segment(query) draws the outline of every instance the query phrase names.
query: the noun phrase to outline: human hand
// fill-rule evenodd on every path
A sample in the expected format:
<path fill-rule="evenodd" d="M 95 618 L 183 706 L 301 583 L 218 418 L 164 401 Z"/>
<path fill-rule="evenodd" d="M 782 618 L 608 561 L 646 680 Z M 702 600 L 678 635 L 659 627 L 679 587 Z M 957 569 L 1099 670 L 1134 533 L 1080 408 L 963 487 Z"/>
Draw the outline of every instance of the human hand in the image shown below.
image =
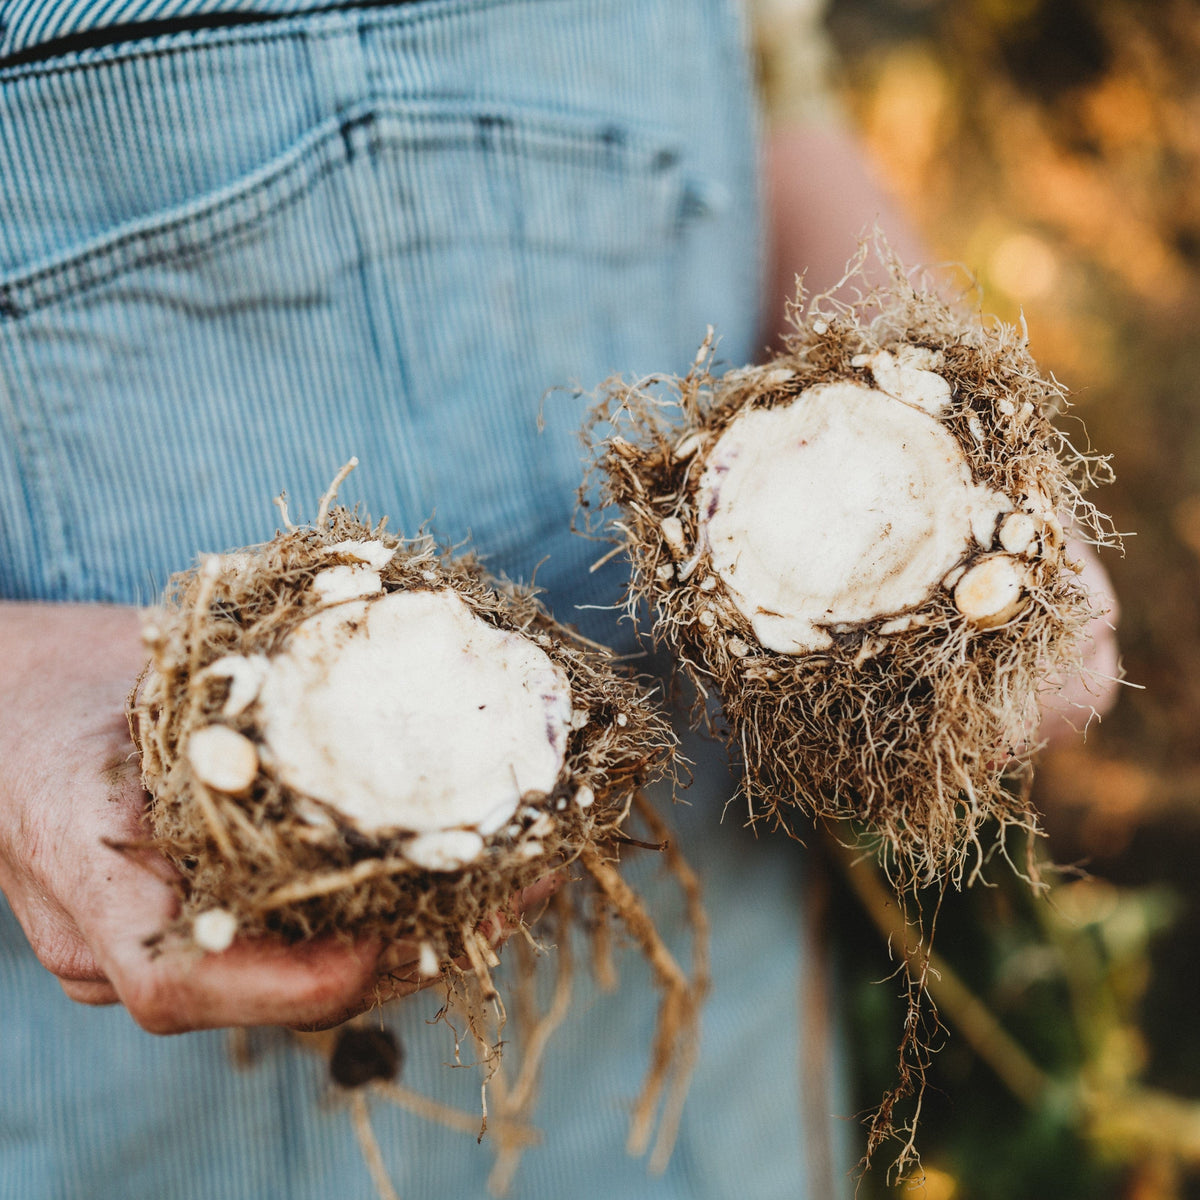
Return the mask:
<path fill-rule="evenodd" d="M 1116 632 L 1119 610 L 1111 581 L 1094 548 L 1072 537 L 1066 547 L 1068 557 L 1081 565 L 1080 577 L 1091 598 L 1093 615 L 1084 634 L 1082 669 L 1064 678 L 1052 679 L 1042 698 L 1040 721 L 1035 740 L 1052 746 L 1066 743 L 1077 737 L 1093 718 L 1105 715 L 1116 701 L 1120 677 L 1120 668 Z"/>
<path fill-rule="evenodd" d="M 143 1029 L 162 1034 L 214 1027 L 276 1024 L 318 1028 L 341 1022 L 382 998 L 406 994 L 435 981 L 418 975 L 418 947 L 404 941 L 385 947 L 377 940 L 349 944 L 330 938 L 292 945 L 271 939 L 239 939 L 227 951 L 203 954 L 170 945 L 153 958 L 145 944 L 171 922 L 179 904 L 171 866 L 160 855 L 123 853 L 106 845 L 137 843 L 147 836 L 143 821 L 145 798 L 124 714 L 126 697 L 145 659 L 136 610 L 117 606 L 0 603 L 0 698 L 7 717 L 0 731 L 0 884 L 41 963 L 56 976 L 68 997 L 85 1004 L 123 1004 Z M 557 885 L 553 876 L 523 893 L 521 905 L 533 905 Z M 500 940 L 509 930 L 496 920 L 490 936 Z"/>

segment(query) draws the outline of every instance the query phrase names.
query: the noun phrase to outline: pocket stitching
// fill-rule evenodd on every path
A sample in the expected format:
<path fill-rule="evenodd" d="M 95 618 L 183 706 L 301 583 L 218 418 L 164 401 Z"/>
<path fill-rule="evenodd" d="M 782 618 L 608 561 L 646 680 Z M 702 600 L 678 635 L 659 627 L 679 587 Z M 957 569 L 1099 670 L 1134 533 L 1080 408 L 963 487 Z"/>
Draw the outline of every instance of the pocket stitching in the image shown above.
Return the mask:
<path fill-rule="evenodd" d="M 237 238 L 303 198 L 347 157 L 336 152 L 344 122 L 319 127 L 276 161 L 214 193 L 179 207 L 173 215 L 138 218 L 135 227 L 100 236 L 94 245 L 29 270 L 0 283 L 0 320 L 17 318 L 49 306 L 66 295 L 78 295 L 138 268 L 201 254 L 214 245 Z M 222 215 L 228 218 L 207 234 L 157 249 L 158 243 L 169 242 L 181 229 L 197 227 Z M 108 270 L 89 274 L 88 266 L 107 257 L 113 260 Z M 278 187 L 278 202 L 264 206 L 261 198 Z M 231 215 L 246 207 L 253 210 L 240 219 Z M 137 254 L 139 244 L 148 247 L 145 253 Z M 265 177 L 253 180 L 260 171 Z"/>
<path fill-rule="evenodd" d="M 303 199 L 328 176 L 353 159 L 352 140 L 359 128 L 367 127 L 370 150 L 376 155 L 414 146 L 421 137 L 442 137 L 446 146 L 467 147 L 494 128 L 510 131 L 515 141 L 507 146 L 500 135 L 488 151 L 515 159 L 525 154 L 547 161 L 597 166 L 608 174 L 626 172 L 649 182 L 671 170 L 680 202 L 688 190 L 679 170 L 682 161 L 678 142 L 662 131 L 633 127 L 588 114 L 532 113 L 508 106 L 463 102 L 459 108 L 441 101 L 366 103 L 316 127 L 276 159 L 207 195 L 160 213 L 136 218 L 131 228 L 111 230 L 84 246 L 0 280 L 0 323 L 17 320 L 70 296 L 78 296 L 137 269 L 197 257 L 216 246 L 236 240 Z M 605 164 L 600 146 L 611 146 L 612 165 Z M 180 230 L 195 230 L 194 236 L 180 238 Z"/>

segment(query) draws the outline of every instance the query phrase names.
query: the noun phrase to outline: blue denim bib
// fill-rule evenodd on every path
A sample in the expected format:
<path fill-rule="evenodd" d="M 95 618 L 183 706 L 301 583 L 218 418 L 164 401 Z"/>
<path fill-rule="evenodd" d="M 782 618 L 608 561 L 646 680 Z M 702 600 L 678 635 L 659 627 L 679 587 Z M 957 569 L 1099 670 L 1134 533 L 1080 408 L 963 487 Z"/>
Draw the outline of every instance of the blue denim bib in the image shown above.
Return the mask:
<path fill-rule="evenodd" d="M 335 470 L 354 453 L 362 462 L 342 496 L 410 533 L 426 522 L 445 540 L 470 539 L 493 569 L 538 582 L 556 616 L 625 649 L 632 637 L 610 608 L 620 595 L 622 567 L 587 572 L 604 548 L 569 533 L 583 461 L 578 436 L 591 389 L 608 374 L 684 369 L 711 322 L 731 363 L 754 357 L 759 271 L 755 133 L 738 16 L 717 0 L 431 0 L 397 7 L 364 7 L 115 43 L 0 71 L 0 596 L 145 603 L 198 553 L 269 539 L 278 520 L 270 498 L 286 489 L 295 515 L 309 518 Z M 321 1063 L 278 1034 L 255 1033 L 253 1065 L 235 1071 L 219 1034 L 159 1040 L 140 1033 L 123 1011 L 75 1008 L 34 960 L 7 909 L 0 909 L 0 1197 L 291 1200 L 372 1195 L 368 1173 Z M 795 994 L 801 963 L 797 850 L 718 825 L 732 785 L 718 755 L 703 747 L 681 843 L 704 872 L 714 924 L 714 985 L 699 1068 L 673 1162 L 660 1179 L 623 1155 L 624 1125 L 649 1053 L 655 997 L 640 963 L 628 956 L 619 993 L 604 997 L 580 979 L 574 1010 L 551 1049 L 538 1117 L 546 1142 L 525 1157 L 515 1196 L 796 1198 L 805 1194 L 805 1141 L 828 1132 L 802 1126 Z M 403 1198 L 483 1196 L 488 1147 L 384 1106 L 373 1113 L 389 1169 Z M 444 1029 L 426 1027 L 438 1001 L 420 996 L 386 1015 L 408 1047 L 407 1084 L 471 1110 L 478 1100 L 476 1077 L 444 1066 L 452 1051 Z M 683 939 L 679 902 L 647 856 L 641 879 L 665 928 Z"/>

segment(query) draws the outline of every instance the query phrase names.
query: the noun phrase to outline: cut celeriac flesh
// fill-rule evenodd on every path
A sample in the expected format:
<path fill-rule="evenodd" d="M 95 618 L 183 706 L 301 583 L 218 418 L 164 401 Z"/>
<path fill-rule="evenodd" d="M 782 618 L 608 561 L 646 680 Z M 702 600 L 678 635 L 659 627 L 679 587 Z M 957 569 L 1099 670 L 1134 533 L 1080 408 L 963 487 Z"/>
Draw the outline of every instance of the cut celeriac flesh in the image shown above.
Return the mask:
<path fill-rule="evenodd" d="M 527 792 L 551 792 L 562 768 L 572 711 L 570 687 L 564 672 L 535 644 L 518 634 L 496 628 L 474 615 L 452 590 L 395 592 L 374 600 L 346 601 L 302 621 L 273 658 L 258 697 L 258 718 L 273 772 L 289 789 L 327 803 L 368 831 L 396 828 L 427 834 L 468 827 L 481 835 L 493 834 L 508 821 Z M 417 857 L 460 865 L 467 845 L 431 843 Z M 472 840 L 476 854 L 483 842 Z"/>
<path fill-rule="evenodd" d="M 379 570 L 388 565 L 395 558 L 396 551 L 394 547 L 389 547 L 379 540 L 355 540 L 351 539 L 339 542 L 328 547 L 328 553 L 344 555 Z"/>
<path fill-rule="evenodd" d="M 1119 543 L 1109 523 L 1081 493 L 1110 474 L 1103 458 L 1079 453 L 1053 425 L 1068 399 L 1058 382 L 1041 374 L 1020 330 L 916 288 L 912 276 L 885 250 L 876 263 L 866 246 L 833 292 L 789 305 L 781 350 L 770 363 L 725 371 L 711 327 L 687 374 L 608 380 L 586 427 L 595 447 L 598 503 L 618 511 L 608 530 L 632 563 L 625 607 L 634 620 L 651 613 L 654 639 L 668 645 L 697 699 L 695 711 L 723 732 L 742 767 L 740 793 L 748 821 L 805 836 L 802 818 L 841 823 L 833 835 L 878 852 L 899 892 L 939 883 L 962 886 L 988 858 L 988 839 L 1009 828 L 1038 829 L 1028 790 L 1038 702 L 1056 682 L 1082 670 L 1090 626 L 1099 610 L 1063 540 L 1063 513 L 1081 538 L 1099 545 Z"/>
<path fill-rule="evenodd" d="M 455 870 L 477 859 L 484 850 L 483 838 L 475 830 L 449 829 L 419 835 L 405 844 L 404 854 L 413 864 L 431 871 L 448 871 Z"/>
<path fill-rule="evenodd" d="M 975 531 L 1012 507 L 1006 497 L 975 483 L 960 444 L 940 422 L 919 407 L 857 382 L 815 384 L 786 406 L 746 409 L 731 422 L 708 456 L 697 499 L 701 528 L 715 572 L 765 648 L 781 653 L 802 654 L 828 648 L 833 642 L 827 628 L 899 613 L 925 602 L 947 574 L 966 554 Z"/>
<path fill-rule="evenodd" d="M 1063 541 L 1062 513 L 1081 537 L 1102 546 L 1120 540 L 1081 491 L 1111 476 L 1102 457 L 1080 453 L 1053 425 L 1068 397 L 1029 355 L 1026 333 L 925 290 L 876 234 L 829 292 L 808 299 L 799 288 L 777 356 L 763 365 L 725 370 L 712 326 L 686 374 L 608 380 L 587 424 L 600 485 L 594 510 L 618 509 L 608 528 L 632 564 L 626 607 L 632 618 L 653 614 L 653 640 L 667 643 L 696 696 L 695 713 L 725 736 L 740 765 L 740 796 L 748 823 L 808 837 L 801 818 L 811 818 L 850 851 L 878 857 L 900 905 L 977 879 L 1010 829 L 1038 833 L 1029 784 L 1039 701 L 1056 683 L 1083 671 L 1089 628 L 1100 613 Z M 906 978 L 910 1001 L 901 1048 L 901 1084 L 888 1094 L 872 1122 L 871 1148 L 902 1129 L 912 1149 L 911 1125 L 892 1124 L 893 1105 L 922 1078 L 928 1058 L 920 1034 L 923 973 Z"/>
<path fill-rule="evenodd" d="M 894 398 L 918 408 L 932 416 L 938 416 L 949 406 L 953 390 L 946 378 L 927 368 L 937 364 L 940 356 L 917 347 L 905 346 L 895 356 L 886 350 L 879 350 L 873 355 L 854 362 L 868 366 L 878 388 Z"/>
<path fill-rule="evenodd" d="M 319 572 L 313 579 L 313 587 L 326 603 L 335 603 L 383 593 L 383 586 L 379 571 L 363 564 L 331 566 Z"/>

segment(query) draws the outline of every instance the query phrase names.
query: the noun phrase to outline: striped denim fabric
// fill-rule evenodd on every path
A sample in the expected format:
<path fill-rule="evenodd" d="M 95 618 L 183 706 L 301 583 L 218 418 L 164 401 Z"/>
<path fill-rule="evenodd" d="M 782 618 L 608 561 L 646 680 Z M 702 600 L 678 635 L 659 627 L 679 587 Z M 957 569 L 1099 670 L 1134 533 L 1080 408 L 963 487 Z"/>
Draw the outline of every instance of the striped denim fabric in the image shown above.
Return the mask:
<path fill-rule="evenodd" d="M 259 23 L 271 16 L 294 15 L 305 8 L 310 11 L 328 7 L 320 4 L 298 5 L 295 0 L 0 0 L 0 67 L 33 60 L 79 48 L 83 44 L 123 41 L 163 32 L 168 24 L 180 29 Z"/>
<path fill-rule="evenodd" d="M 351 453 L 363 461 L 342 494 L 411 533 L 431 517 L 440 537 L 472 540 L 493 568 L 539 581 L 554 612 L 615 645 L 630 641 L 610 607 L 620 594 L 621 567 L 587 573 L 598 548 L 568 532 L 582 469 L 578 436 L 590 388 L 608 374 L 684 368 L 711 321 L 731 362 L 753 355 L 759 275 L 753 126 L 738 18 L 721 0 L 426 0 L 120 42 L 0 70 L 0 596 L 143 603 L 197 554 L 269 538 L 276 524 L 270 497 L 285 489 L 302 517 Z M 345 1107 L 329 1090 L 322 1064 L 282 1034 L 255 1033 L 250 1066 L 234 1070 L 218 1033 L 159 1040 L 140 1033 L 123 1011 L 74 1007 L 33 958 L 11 914 L 0 904 L 0 1080 L 0 1198 L 302 1199 L 373 1194 Z M 795 986 L 802 969 L 797 850 L 716 826 L 732 783 L 711 750 L 701 746 L 692 806 L 679 824 L 706 881 L 714 921 L 713 980 L 701 1061 L 673 1162 L 659 1179 L 622 1154 L 624 1123 L 650 1048 L 655 997 L 644 970 L 627 956 L 620 993 L 601 996 L 585 978 L 549 1056 L 539 1112 L 546 1143 L 525 1157 L 516 1196 L 803 1197 L 806 1140 L 828 1134 L 801 1121 Z M 389 1171 L 404 1199 L 484 1196 L 489 1146 L 379 1104 L 372 1111 Z M 446 1068 L 453 1046 L 444 1027 L 427 1027 L 438 1001 L 424 997 L 391 1008 L 387 1019 L 408 1047 L 407 1084 L 470 1111 L 479 1102 L 476 1073 Z M 682 954 L 680 903 L 647 856 L 640 880 Z"/>
<path fill-rule="evenodd" d="M 284 487 L 302 512 L 353 452 L 364 461 L 346 494 L 411 531 L 432 516 L 446 538 L 473 537 L 495 566 L 527 577 L 547 554 L 538 582 L 555 591 L 577 579 L 595 549 L 567 532 L 581 470 L 577 432 L 587 401 L 565 389 L 592 386 L 612 370 L 639 372 L 684 364 L 712 320 L 731 359 L 749 354 L 756 323 L 754 217 L 747 180 L 754 163 L 739 69 L 727 32 L 703 5 L 645 5 L 433 3 L 121 45 L 0 74 L 0 594 L 57 599 L 146 600 L 196 553 L 269 537 L 276 517 L 269 500 Z M 617 567 L 600 581 L 615 596 Z"/>

